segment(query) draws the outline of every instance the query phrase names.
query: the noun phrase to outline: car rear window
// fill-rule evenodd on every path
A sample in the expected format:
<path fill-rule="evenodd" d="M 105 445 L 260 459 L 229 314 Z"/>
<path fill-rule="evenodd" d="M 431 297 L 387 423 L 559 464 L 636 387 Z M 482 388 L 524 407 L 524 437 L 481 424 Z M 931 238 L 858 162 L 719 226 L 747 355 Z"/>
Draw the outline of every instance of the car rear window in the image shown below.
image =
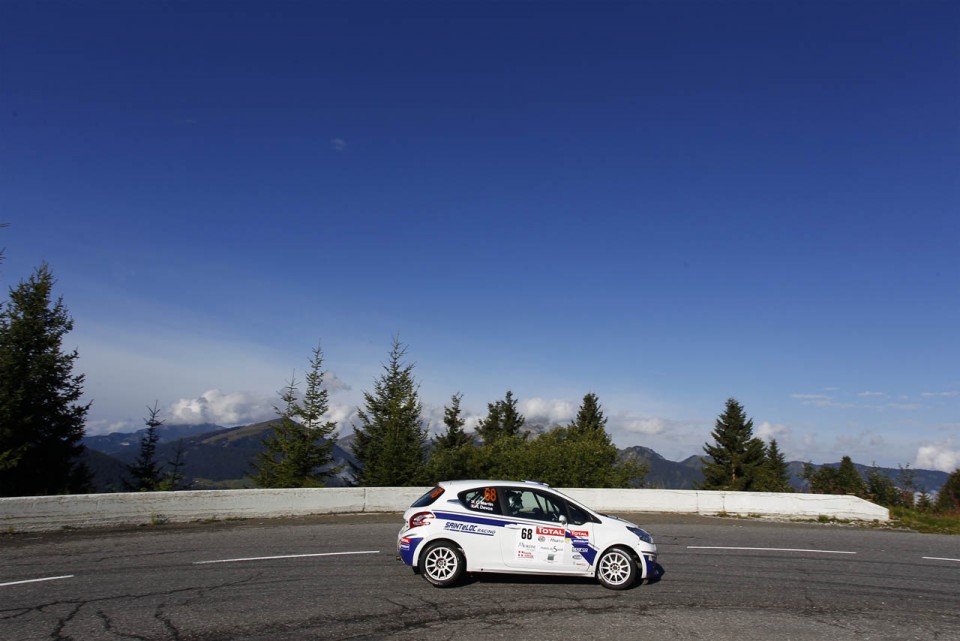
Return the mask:
<path fill-rule="evenodd" d="M 417 499 L 410 507 L 425 507 L 430 505 L 445 492 L 443 488 L 439 486 L 436 486 Z"/>

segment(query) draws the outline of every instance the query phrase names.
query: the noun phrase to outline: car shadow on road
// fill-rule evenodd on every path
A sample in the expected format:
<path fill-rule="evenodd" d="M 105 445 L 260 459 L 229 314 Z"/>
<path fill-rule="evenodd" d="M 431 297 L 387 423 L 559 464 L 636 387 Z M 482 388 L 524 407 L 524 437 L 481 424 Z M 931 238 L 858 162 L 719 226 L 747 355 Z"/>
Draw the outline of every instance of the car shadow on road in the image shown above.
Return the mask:
<path fill-rule="evenodd" d="M 461 585 L 484 584 L 529 585 L 585 585 L 589 584 L 596 585 L 596 578 L 573 576 L 537 575 L 504 574 L 492 573 L 478 573 L 465 576 Z M 656 564 L 653 575 L 644 583 L 637 583 L 628 589 L 635 589 L 644 585 L 651 585 L 659 582 L 665 573 L 664 569 L 660 564 Z"/>

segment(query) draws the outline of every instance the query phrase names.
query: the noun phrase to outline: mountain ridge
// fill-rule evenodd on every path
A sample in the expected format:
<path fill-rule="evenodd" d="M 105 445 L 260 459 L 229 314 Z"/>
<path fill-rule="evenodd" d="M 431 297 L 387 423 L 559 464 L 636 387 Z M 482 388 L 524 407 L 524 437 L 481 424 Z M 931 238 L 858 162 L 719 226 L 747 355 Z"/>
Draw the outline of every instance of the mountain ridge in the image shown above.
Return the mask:
<path fill-rule="evenodd" d="M 277 418 L 269 421 L 233 427 L 225 427 L 208 423 L 192 425 L 160 425 L 156 460 L 165 464 L 174 459 L 178 445 L 183 447 L 183 472 L 192 489 L 216 489 L 254 487 L 247 475 L 253 472 L 252 462 L 262 447 L 262 440 L 270 435 Z M 122 491 L 122 472 L 139 455 L 139 445 L 146 428 L 134 432 L 84 437 L 83 442 L 91 452 L 84 459 L 94 473 L 94 483 L 97 491 Z M 692 455 L 680 461 L 668 460 L 651 448 L 637 445 L 619 449 L 621 458 L 632 458 L 650 468 L 643 487 L 669 489 L 695 489 L 703 480 L 701 456 Z M 349 449 L 354 437 L 352 433 L 338 439 L 334 447 L 334 462 L 342 468 L 331 480 L 330 486 L 344 486 L 350 483 L 349 467 L 357 462 Z M 949 475 L 945 472 L 909 468 L 916 490 L 936 491 L 940 489 Z M 802 474 L 804 461 L 791 461 L 788 465 L 793 487 L 798 490 L 803 488 Z M 896 484 L 901 486 L 902 469 L 876 467 Z M 547 430 L 547 426 L 535 425 L 526 430 L 535 435 Z M 863 476 L 875 467 L 855 464 Z M 840 466 L 837 462 L 822 464 L 833 467 Z"/>

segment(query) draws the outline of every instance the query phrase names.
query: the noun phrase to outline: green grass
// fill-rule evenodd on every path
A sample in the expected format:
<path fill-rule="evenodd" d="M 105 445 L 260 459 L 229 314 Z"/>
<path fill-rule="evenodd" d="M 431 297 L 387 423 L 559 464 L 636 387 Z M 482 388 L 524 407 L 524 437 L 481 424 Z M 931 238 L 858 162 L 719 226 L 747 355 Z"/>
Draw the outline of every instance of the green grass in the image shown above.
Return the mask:
<path fill-rule="evenodd" d="M 960 513 L 933 514 L 931 513 L 919 512 L 913 509 L 900 507 L 889 508 L 893 520 L 892 525 L 917 531 L 922 533 L 945 534 L 960 534 Z"/>

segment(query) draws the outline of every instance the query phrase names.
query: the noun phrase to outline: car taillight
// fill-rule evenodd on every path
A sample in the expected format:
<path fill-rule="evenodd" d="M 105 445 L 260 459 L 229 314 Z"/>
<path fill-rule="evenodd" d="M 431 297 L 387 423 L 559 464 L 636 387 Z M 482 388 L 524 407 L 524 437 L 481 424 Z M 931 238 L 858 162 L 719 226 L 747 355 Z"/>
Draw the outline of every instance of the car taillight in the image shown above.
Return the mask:
<path fill-rule="evenodd" d="M 413 515 L 409 520 L 409 527 L 412 528 L 423 526 L 429 524 L 434 519 L 434 514 L 430 512 L 421 512 Z"/>

